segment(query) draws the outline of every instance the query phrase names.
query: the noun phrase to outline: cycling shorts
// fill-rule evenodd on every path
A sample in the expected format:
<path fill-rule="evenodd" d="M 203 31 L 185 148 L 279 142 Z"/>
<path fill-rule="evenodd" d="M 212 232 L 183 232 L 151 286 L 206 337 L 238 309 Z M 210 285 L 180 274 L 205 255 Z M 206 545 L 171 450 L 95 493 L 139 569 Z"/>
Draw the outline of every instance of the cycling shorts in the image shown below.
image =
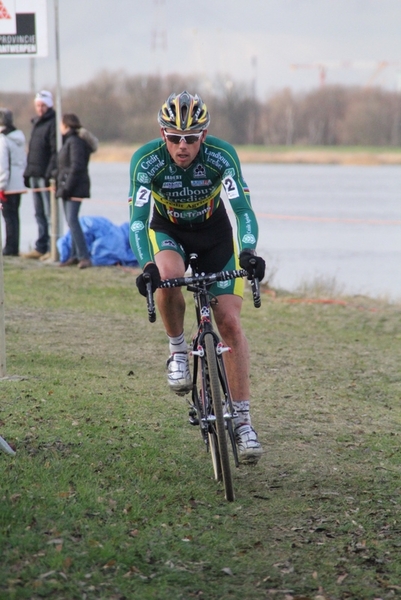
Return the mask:
<path fill-rule="evenodd" d="M 231 224 L 223 203 L 207 221 L 186 226 L 179 225 L 169 221 L 163 217 L 155 210 L 150 225 L 150 237 L 154 254 L 164 250 L 172 250 L 180 254 L 187 268 L 189 264 L 189 255 L 195 252 L 198 256 L 199 272 L 210 273 L 225 270 L 240 269 L 237 250 L 236 251 Z M 226 294 L 235 294 L 243 298 L 244 282 L 242 278 L 214 283 L 210 288 L 211 293 L 216 296 Z"/>

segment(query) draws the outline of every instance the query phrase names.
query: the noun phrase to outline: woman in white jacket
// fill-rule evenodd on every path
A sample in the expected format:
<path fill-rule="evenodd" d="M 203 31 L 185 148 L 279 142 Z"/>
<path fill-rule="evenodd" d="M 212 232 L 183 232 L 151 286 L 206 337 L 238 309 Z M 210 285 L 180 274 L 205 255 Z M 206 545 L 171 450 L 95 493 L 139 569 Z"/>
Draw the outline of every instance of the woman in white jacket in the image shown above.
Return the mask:
<path fill-rule="evenodd" d="M 19 210 L 21 193 L 24 189 L 24 184 L 23 175 L 26 164 L 26 160 L 25 137 L 22 131 L 15 128 L 11 111 L 4 108 L 0 108 L 0 201 L 5 222 L 6 240 L 2 255 L 19 256 L 19 234 L 20 230 L 19 217 Z"/>

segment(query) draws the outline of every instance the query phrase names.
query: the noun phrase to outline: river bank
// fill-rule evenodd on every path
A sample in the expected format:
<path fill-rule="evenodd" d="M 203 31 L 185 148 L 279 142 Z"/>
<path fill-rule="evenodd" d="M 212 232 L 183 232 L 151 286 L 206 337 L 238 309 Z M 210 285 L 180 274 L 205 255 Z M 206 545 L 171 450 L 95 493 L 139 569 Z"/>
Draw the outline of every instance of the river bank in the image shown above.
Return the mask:
<path fill-rule="evenodd" d="M 237 152 L 242 163 L 304 164 L 325 164 L 348 165 L 401 165 L 401 149 L 354 147 L 350 148 L 340 147 L 290 147 L 236 146 Z M 93 155 L 92 160 L 99 162 L 129 162 L 133 153 L 139 146 L 137 145 L 105 144 L 101 143 L 97 152 Z"/>

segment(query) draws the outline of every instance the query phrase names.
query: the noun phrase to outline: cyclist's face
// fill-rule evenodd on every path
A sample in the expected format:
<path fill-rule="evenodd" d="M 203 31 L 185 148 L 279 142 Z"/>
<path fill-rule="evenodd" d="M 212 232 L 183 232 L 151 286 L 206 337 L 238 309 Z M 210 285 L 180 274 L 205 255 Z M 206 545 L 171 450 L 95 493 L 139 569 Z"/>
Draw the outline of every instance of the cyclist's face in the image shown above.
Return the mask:
<path fill-rule="evenodd" d="M 206 136 L 208 130 L 203 130 L 201 135 L 198 140 L 193 143 L 189 144 L 183 139 L 176 144 L 169 140 L 165 134 L 183 135 L 182 136 L 200 133 L 200 130 L 196 131 L 189 131 L 177 132 L 177 130 L 166 128 L 168 129 L 161 129 L 161 134 L 166 143 L 167 149 L 175 163 L 179 166 L 185 169 L 192 163 L 199 151 L 202 142 Z"/>

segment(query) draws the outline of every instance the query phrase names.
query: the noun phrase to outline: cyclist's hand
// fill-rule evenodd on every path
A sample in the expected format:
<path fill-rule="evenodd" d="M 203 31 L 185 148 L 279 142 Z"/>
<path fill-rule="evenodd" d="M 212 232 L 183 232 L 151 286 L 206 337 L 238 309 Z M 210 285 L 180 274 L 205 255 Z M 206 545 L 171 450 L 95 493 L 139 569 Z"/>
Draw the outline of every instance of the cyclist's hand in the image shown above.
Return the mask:
<path fill-rule="evenodd" d="M 7 201 L 7 198 L 3 190 L 1 190 L 0 193 L 0 203 L 3 203 Z"/>
<path fill-rule="evenodd" d="M 260 281 L 264 278 L 265 272 L 265 262 L 262 257 L 256 256 L 255 251 L 249 249 L 245 249 L 240 252 L 239 260 L 241 268 L 242 268 L 248 272 L 248 279 L 252 279 L 252 277 L 256 277 Z"/>
<path fill-rule="evenodd" d="M 148 263 L 145 267 L 142 274 L 137 277 L 136 282 L 137 287 L 141 295 L 146 296 L 146 282 L 143 274 L 149 274 L 152 285 L 152 293 L 156 290 L 160 283 L 161 279 L 159 269 L 155 263 Z"/>

